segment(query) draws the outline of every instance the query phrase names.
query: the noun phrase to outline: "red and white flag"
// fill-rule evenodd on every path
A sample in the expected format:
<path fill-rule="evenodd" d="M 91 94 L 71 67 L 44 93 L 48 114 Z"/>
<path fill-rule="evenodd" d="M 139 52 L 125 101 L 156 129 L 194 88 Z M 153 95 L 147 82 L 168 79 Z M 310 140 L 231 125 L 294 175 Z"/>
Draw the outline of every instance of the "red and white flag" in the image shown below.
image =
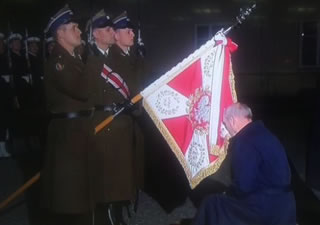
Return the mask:
<path fill-rule="evenodd" d="M 238 47 L 230 39 L 226 39 L 222 32 L 218 32 L 212 39 L 154 82 L 141 92 L 144 107 L 168 143 L 183 167 L 190 184 L 191 188 L 195 188 L 204 178 L 216 172 L 219 168 L 226 155 L 226 149 L 228 141 L 226 136 L 227 132 L 222 123 L 224 109 L 236 101 L 236 94 L 234 86 L 234 80 L 231 62 L 231 52 Z"/>

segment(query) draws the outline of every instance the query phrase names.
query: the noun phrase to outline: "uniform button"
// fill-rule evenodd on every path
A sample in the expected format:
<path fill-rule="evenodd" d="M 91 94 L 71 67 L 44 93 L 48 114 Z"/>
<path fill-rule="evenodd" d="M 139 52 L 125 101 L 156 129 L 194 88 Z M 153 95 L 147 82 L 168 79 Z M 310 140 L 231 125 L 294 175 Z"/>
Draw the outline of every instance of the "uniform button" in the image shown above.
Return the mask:
<path fill-rule="evenodd" d="M 105 88 L 103 91 L 104 92 L 106 92 Z"/>

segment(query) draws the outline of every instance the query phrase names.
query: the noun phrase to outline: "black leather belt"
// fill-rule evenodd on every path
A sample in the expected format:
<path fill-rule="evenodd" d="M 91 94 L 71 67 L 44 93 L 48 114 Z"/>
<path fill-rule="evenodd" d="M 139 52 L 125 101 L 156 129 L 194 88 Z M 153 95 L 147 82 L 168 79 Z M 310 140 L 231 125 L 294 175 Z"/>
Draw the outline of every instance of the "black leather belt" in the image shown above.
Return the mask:
<path fill-rule="evenodd" d="M 91 117 L 93 115 L 94 111 L 93 109 L 91 110 L 83 110 L 75 112 L 71 112 L 55 113 L 51 113 L 51 118 L 54 119 L 70 119 L 84 117 Z"/>
<path fill-rule="evenodd" d="M 55 113 L 51 113 L 51 118 L 54 119 L 70 119 L 84 117 L 89 117 L 93 116 L 94 112 L 96 111 L 111 112 L 115 112 L 116 108 L 116 106 L 114 105 L 97 105 L 93 108 L 88 110 L 83 110 L 75 112 L 69 112 Z"/>
<path fill-rule="evenodd" d="M 96 111 L 112 112 L 115 110 L 116 106 L 114 105 L 97 105 L 94 107 Z"/>

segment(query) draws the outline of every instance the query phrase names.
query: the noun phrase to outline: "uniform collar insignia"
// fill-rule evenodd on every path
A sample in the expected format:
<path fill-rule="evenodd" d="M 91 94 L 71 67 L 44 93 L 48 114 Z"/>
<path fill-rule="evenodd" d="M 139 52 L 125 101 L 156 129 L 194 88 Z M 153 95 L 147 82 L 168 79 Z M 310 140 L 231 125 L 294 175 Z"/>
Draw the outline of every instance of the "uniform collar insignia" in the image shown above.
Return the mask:
<path fill-rule="evenodd" d="M 58 71 L 62 71 L 64 69 L 64 65 L 60 63 L 56 63 L 56 70 Z"/>

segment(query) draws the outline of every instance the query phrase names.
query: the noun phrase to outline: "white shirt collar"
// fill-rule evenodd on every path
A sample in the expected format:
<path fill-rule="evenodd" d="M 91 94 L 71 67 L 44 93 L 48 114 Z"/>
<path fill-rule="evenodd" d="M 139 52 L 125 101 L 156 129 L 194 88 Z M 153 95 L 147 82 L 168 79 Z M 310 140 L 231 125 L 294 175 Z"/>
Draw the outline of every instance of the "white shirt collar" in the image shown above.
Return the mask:
<path fill-rule="evenodd" d="M 124 53 L 129 56 L 130 54 L 129 50 L 130 52 L 130 48 L 127 48 L 126 52 L 125 50 Z"/>
<path fill-rule="evenodd" d="M 108 55 L 109 51 L 109 47 L 108 49 L 104 51 L 103 49 L 99 48 L 99 46 L 95 43 L 96 46 L 99 51 L 104 55 Z"/>
<path fill-rule="evenodd" d="M 30 51 L 28 51 L 28 55 L 29 54 L 36 57 L 37 55 Z"/>

